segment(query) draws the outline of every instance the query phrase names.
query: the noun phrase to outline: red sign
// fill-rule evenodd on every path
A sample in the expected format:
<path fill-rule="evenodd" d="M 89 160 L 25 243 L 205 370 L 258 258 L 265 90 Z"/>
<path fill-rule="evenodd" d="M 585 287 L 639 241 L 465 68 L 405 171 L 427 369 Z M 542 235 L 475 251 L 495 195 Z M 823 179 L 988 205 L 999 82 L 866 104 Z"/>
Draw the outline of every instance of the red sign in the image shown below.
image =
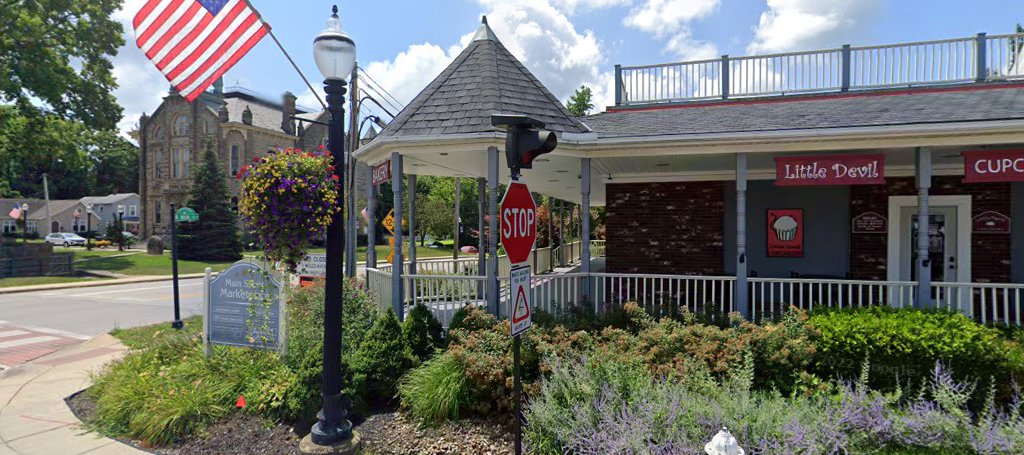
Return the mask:
<path fill-rule="evenodd" d="M 1004 214 L 992 211 L 986 211 L 977 215 L 972 218 L 972 232 L 986 234 L 1009 234 L 1011 231 L 1011 219 Z"/>
<path fill-rule="evenodd" d="M 517 182 L 511 182 L 502 199 L 500 207 L 500 242 L 512 264 L 516 264 L 526 262 L 536 240 L 536 230 L 537 208 L 527 185 Z"/>
<path fill-rule="evenodd" d="M 803 257 L 803 242 L 804 234 L 803 209 L 768 209 L 767 214 L 767 257 Z"/>
<path fill-rule="evenodd" d="M 389 159 L 383 163 L 372 167 L 371 172 L 371 177 L 372 185 L 376 186 L 388 181 L 391 179 L 391 163 Z"/>
<path fill-rule="evenodd" d="M 883 154 L 871 154 L 869 155 L 825 155 L 792 157 L 784 156 L 775 158 L 777 174 L 776 181 L 776 186 L 842 185 L 858 185 L 885 184 L 885 175 L 884 170 L 885 158 Z"/>
<path fill-rule="evenodd" d="M 1017 181 L 1024 181 L 1024 150 L 989 150 L 964 152 L 964 183 L 1004 182 Z"/>
<path fill-rule="evenodd" d="M 887 219 L 882 215 L 876 212 L 866 212 L 857 216 L 852 219 L 852 232 L 860 234 L 883 234 L 887 233 Z"/>

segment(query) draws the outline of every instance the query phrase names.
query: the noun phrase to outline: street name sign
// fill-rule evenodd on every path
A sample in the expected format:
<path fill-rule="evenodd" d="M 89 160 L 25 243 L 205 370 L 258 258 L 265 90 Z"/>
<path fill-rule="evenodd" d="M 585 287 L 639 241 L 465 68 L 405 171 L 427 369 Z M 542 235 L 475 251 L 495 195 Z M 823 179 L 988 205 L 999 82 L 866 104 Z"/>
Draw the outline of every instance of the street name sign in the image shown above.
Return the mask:
<path fill-rule="evenodd" d="M 532 298 L 531 275 L 529 266 L 513 267 L 510 273 L 510 293 L 511 315 L 510 336 L 514 337 L 528 330 L 532 325 Z"/>
<path fill-rule="evenodd" d="M 502 199 L 500 209 L 500 230 L 501 244 L 512 264 L 519 264 L 527 261 L 536 241 L 537 233 L 536 227 L 537 213 L 536 205 L 527 185 L 513 180 L 509 185 Z"/>
<path fill-rule="evenodd" d="M 282 329 L 281 285 L 262 268 L 255 264 L 243 261 L 235 264 L 206 283 L 204 324 L 208 343 L 272 350 L 279 350 L 284 343 Z"/>
<path fill-rule="evenodd" d="M 380 164 L 372 167 L 372 185 L 377 186 L 391 179 L 391 163 L 389 159 Z"/>
<path fill-rule="evenodd" d="M 199 220 L 199 217 L 196 211 L 191 208 L 187 207 L 182 207 L 176 211 L 175 216 L 175 222 L 194 222 Z"/>

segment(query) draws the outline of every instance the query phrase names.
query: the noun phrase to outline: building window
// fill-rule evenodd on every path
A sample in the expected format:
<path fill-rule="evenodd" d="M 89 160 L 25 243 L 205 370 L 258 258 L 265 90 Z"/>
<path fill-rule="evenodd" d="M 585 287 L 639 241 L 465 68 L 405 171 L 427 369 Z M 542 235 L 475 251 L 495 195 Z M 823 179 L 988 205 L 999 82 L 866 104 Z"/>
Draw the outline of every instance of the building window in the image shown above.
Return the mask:
<path fill-rule="evenodd" d="M 155 201 L 155 223 L 161 223 L 162 217 L 162 205 L 160 201 Z"/>
<path fill-rule="evenodd" d="M 152 135 L 153 138 L 158 139 L 163 139 L 164 135 L 163 131 L 161 127 L 158 126 L 154 128 Z"/>
<path fill-rule="evenodd" d="M 183 115 L 176 118 L 173 127 L 175 136 L 187 136 L 190 131 L 189 119 Z"/>
<path fill-rule="evenodd" d="M 137 205 L 132 204 L 134 205 L 129 205 L 128 210 L 128 216 L 133 217 L 137 216 Z"/>
<path fill-rule="evenodd" d="M 240 169 L 239 167 L 240 159 L 239 149 L 237 145 L 232 145 L 230 149 L 230 164 L 231 176 L 237 175 Z"/>
<path fill-rule="evenodd" d="M 100 205 L 99 204 L 98 209 L 99 213 L 103 213 L 104 211 L 104 206 Z"/>
<path fill-rule="evenodd" d="M 17 230 L 17 224 L 16 220 L 10 219 L 4 219 L 2 226 L 2 233 L 5 234 L 15 233 Z"/>
<path fill-rule="evenodd" d="M 162 164 L 158 163 L 157 163 L 155 167 L 155 173 L 157 178 L 159 179 L 163 178 L 162 171 Z"/>
<path fill-rule="evenodd" d="M 182 177 L 188 178 L 190 174 L 190 163 L 189 165 L 190 157 L 190 150 L 186 148 L 181 150 L 181 167 Z"/>
<path fill-rule="evenodd" d="M 27 223 L 27 231 L 31 233 L 38 233 L 38 222 L 34 220 L 28 220 Z"/>
<path fill-rule="evenodd" d="M 187 178 L 189 175 L 189 165 L 190 151 L 186 147 L 185 149 L 178 149 L 172 152 L 172 178 Z"/>
<path fill-rule="evenodd" d="M 77 217 L 74 221 L 73 231 L 77 233 L 78 232 L 86 232 L 86 221 L 78 218 Z"/>

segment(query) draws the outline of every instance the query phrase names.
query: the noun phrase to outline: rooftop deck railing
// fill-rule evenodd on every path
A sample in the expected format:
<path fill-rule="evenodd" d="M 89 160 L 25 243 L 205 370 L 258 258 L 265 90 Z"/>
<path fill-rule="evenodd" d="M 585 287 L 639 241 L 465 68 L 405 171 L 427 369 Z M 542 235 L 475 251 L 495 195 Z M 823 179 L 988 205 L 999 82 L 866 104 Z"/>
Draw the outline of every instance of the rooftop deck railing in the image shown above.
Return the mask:
<path fill-rule="evenodd" d="M 973 37 L 856 47 L 848 45 L 831 49 L 736 57 L 723 56 L 717 59 L 675 63 L 633 66 L 615 65 L 615 101 L 617 106 L 624 106 L 720 99 L 828 92 L 843 92 L 869 89 L 971 83 L 1001 80 L 1024 79 L 1024 33 L 996 35 L 979 34 Z"/>

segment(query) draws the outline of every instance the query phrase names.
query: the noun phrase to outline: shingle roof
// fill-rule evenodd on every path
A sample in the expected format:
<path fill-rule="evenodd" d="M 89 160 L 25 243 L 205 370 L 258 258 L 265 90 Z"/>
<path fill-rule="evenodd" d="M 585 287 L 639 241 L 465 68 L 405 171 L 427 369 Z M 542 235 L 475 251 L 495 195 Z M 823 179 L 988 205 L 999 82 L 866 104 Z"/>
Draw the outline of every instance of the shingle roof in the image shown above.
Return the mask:
<path fill-rule="evenodd" d="M 98 196 L 84 197 L 80 200 L 85 204 L 92 204 L 96 205 L 105 204 L 112 204 L 131 197 L 138 197 L 137 193 L 120 193 L 116 194 L 112 194 L 104 196 Z"/>
<path fill-rule="evenodd" d="M 436 78 L 407 105 L 379 136 L 407 136 L 473 133 L 501 131 L 491 125 L 490 115 L 495 114 L 515 114 L 528 115 L 544 122 L 547 129 L 561 133 L 566 132 L 576 133 L 587 132 L 587 127 L 571 116 L 559 101 L 499 41 L 484 19 L 479 30 L 467 48 Z"/>
<path fill-rule="evenodd" d="M 0 200 L 0 216 L 6 219 L 9 212 L 13 207 L 15 203 L 23 204 L 25 203 L 29 204 L 29 210 L 27 218 L 30 220 L 41 220 L 45 219 L 47 214 L 45 201 L 41 199 L 6 198 Z M 49 211 L 51 216 L 55 217 L 67 210 L 79 204 L 81 200 L 49 200 Z"/>
<path fill-rule="evenodd" d="M 819 95 L 810 97 L 753 102 L 738 100 L 710 104 L 650 109 L 626 109 L 587 116 L 582 120 L 601 137 L 629 137 L 788 130 L 901 125 L 1015 119 L 1024 119 L 1024 83 L 994 83 L 951 89 L 922 89 L 849 95 Z"/>

